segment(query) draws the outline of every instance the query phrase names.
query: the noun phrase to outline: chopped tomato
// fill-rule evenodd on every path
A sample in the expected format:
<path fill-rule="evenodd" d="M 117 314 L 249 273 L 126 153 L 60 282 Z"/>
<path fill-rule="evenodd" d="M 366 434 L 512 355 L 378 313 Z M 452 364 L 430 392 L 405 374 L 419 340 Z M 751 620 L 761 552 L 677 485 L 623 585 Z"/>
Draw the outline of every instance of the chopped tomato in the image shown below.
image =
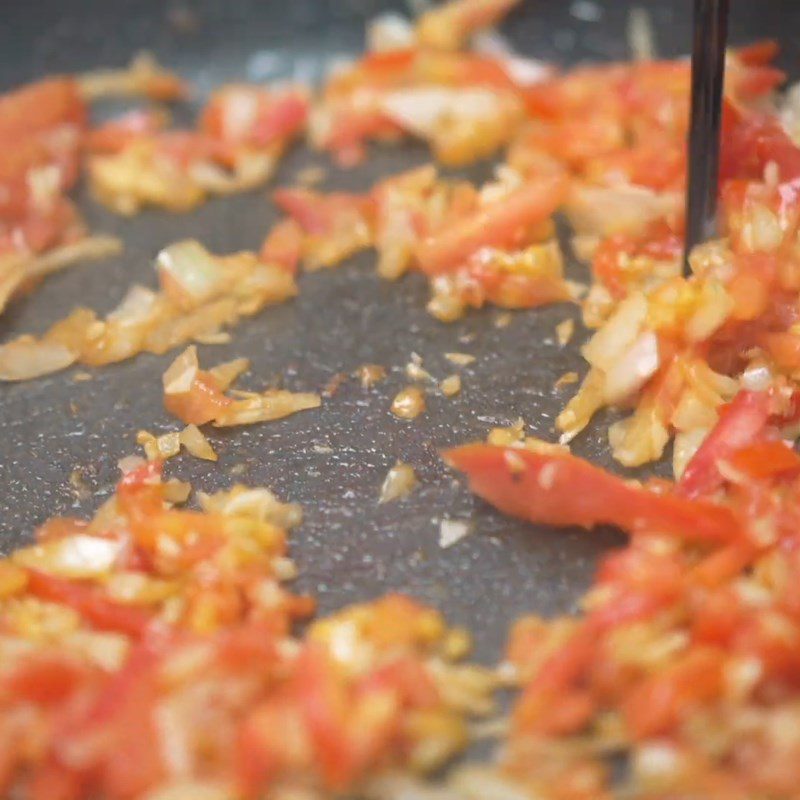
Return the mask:
<path fill-rule="evenodd" d="M 23 698 L 39 705 L 55 705 L 67 698 L 80 684 L 91 676 L 91 671 L 74 659 L 63 655 L 37 655 L 25 659 L 10 675 L 4 676 L 0 681 L 0 695 L 7 693 L 16 698 Z"/>
<path fill-rule="evenodd" d="M 371 213 L 372 201 L 369 197 L 346 193 L 321 194 L 304 188 L 284 188 L 276 190 L 273 194 L 273 200 L 281 209 L 297 221 L 306 233 L 314 235 L 324 235 L 335 231 L 343 219 L 352 219 L 352 215 L 366 216 Z"/>
<path fill-rule="evenodd" d="M 727 461 L 734 469 L 755 479 L 763 479 L 800 473 L 800 456 L 788 445 L 781 440 L 754 443 L 736 451 Z"/>
<path fill-rule="evenodd" d="M 466 473 L 473 491 L 506 513 L 537 523 L 562 526 L 579 526 L 589 528 L 602 524 L 614 525 L 631 533 L 642 531 L 659 531 L 683 539 L 727 542 L 739 538 L 740 527 L 733 513 L 724 507 L 700 500 L 689 500 L 671 493 L 657 493 L 637 485 L 633 485 L 578 458 L 567 454 L 542 454 L 519 448 L 507 448 L 481 444 L 473 444 L 446 451 L 444 457 L 448 464 Z"/>
<path fill-rule="evenodd" d="M 37 570 L 29 569 L 28 591 L 35 596 L 50 602 L 62 604 L 74 609 L 90 625 L 100 630 L 121 632 L 131 636 L 141 636 L 151 621 L 149 615 L 141 609 L 116 603 L 104 596 L 102 590 L 52 575 Z"/>
<path fill-rule="evenodd" d="M 723 691 L 723 672 L 724 658 L 722 653 L 716 650 L 703 648 L 691 651 L 682 659 L 668 669 L 660 672 L 634 688 L 625 702 L 625 720 L 635 738 L 644 739 L 670 733 L 696 705 L 718 696 Z"/>
<path fill-rule="evenodd" d="M 274 226 L 262 244 L 259 257 L 264 263 L 275 264 L 285 269 L 291 274 L 295 274 L 302 256 L 303 238 L 303 230 L 297 221 L 291 219 L 281 221 Z"/>
<path fill-rule="evenodd" d="M 77 83 L 72 78 L 50 78 L 0 96 L 0 142 L 26 139 L 64 124 L 72 124 L 80 128 L 85 127 L 87 116 L 87 108 L 80 95 Z"/>
<path fill-rule="evenodd" d="M 200 123 L 200 129 L 216 139 L 234 144 L 247 144 L 257 147 L 264 147 L 285 140 L 297 134 L 305 124 L 309 109 L 309 103 L 306 95 L 298 90 L 288 90 L 284 92 L 272 92 L 255 86 L 241 85 L 231 85 L 223 88 L 213 94 L 205 108 Z"/>
<path fill-rule="evenodd" d="M 211 374 L 200 369 L 196 375 L 189 390 L 185 392 L 164 394 L 164 405 L 167 411 L 188 424 L 202 425 L 215 419 L 232 401 L 220 389 L 216 378 Z"/>
<path fill-rule="evenodd" d="M 733 178 L 761 180 L 768 163 L 772 162 L 777 165 L 781 181 L 788 182 L 800 177 L 800 149 L 790 138 L 778 119 L 773 116 L 753 113 L 746 116 L 723 138 L 720 166 L 720 180 L 724 181 Z"/>
<path fill-rule="evenodd" d="M 677 486 L 678 493 L 686 497 L 695 498 L 710 495 L 723 484 L 724 479 L 718 465 L 743 448 L 756 442 L 766 428 L 770 415 L 770 403 L 768 394 L 764 392 L 740 391 L 730 404 L 720 410 L 720 419 L 716 426 L 703 442 L 687 466 Z"/>
<path fill-rule="evenodd" d="M 482 247 L 512 249 L 523 245 L 530 230 L 545 220 L 559 207 L 566 197 L 568 182 L 564 177 L 556 176 L 527 184 L 501 199 L 483 206 L 465 218 L 454 222 L 447 228 L 423 241 L 417 249 L 417 258 L 421 269 L 430 275 L 450 271 L 462 265 Z"/>
<path fill-rule="evenodd" d="M 778 55 L 780 51 L 780 45 L 775 39 L 764 39 L 742 47 L 737 48 L 735 52 L 739 61 L 750 66 L 762 66 L 772 63 Z"/>

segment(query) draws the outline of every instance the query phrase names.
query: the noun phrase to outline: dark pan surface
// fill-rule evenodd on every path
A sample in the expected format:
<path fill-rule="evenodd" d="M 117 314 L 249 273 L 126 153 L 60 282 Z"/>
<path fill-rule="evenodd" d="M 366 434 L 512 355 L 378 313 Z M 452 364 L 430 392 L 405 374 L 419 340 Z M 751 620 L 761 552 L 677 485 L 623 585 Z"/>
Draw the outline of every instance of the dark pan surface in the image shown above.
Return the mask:
<path fill-rule="evenodd" d="M 171 473 L 190 479 L 197 489 L 214 490 L 238 481 L 267 486 L 304 506 L 305 522 L 293 537 L 293 552 L 302 570 L 301 586 L 318 594 L 323 611 L 397 589 L 441 607 L 452 621 L 474 631 L 479 658 L 497 658 L 510 620 L 529 610 L 547 614 L 570 611 L 589 580 L 597 556 L 620 540 L 612 532 L 549 531 L 506 519 L 472 497 L 438 460 L 439 447 L 483 437 L 490 427 L 523 417 L 538 436 L 553 437 L 553 420 L 572 388 L 553 391 L 554 380 L 568 370 L 582 371 L 578 335 L 566 351 L 555 343 L 554 326 L 573 310 L 560 307 L 515 314 L 508 328 L 496 328 L 497 310 L 477 312 L 447 327 L 425 314 L 425 283 L 415 275 L 394 285 L 378 280 L 367 255 L 336 271 L 302 276 L 299 300 L 265 312 L 236 329 L 230 345 L 200 348 L 204 364 L 246 354 L 253 362 L 248 384 L 256 389 L 277 378 L 291 389 L 321 390 L 333 376 L 372 361 L 393 369 L 388 379 L 369 392 L 350 379 L 319 409 L 274 423 L 210 435 L 221 456 L 217 466 L 183 458 L 170 462 Z M 364 20 L 393 4 L 354 0 L 214 0 L 181 4 L 156 0 L 38 0 L 4 4 L 0 18 L 0 89 L 52 73 L 121 64 L 145 47 L 196 84 L 199 97 L 220 82 L 233 79 L 317 79 L 328 61 L 360 50 Z M 24 385 L 0 386 L 0 552 L 27 541 L 34 526 L 53 514 L 89 514 L 113 490 L 119 457 L 138 451 L 133 437 L 139 427 L 161 432 L 175 426 L 161 408 L 160 375 L 172 356 L 141 358 L 94 372 L 91 382 L 74 382 L 74 371 Z M 0 337 L 40 331 L 81 302 L 103 312 L 112 308 L 132 281 L 154 282 L 150 262 L 161 246 L 186 236 L 197 237 L 218 253 L 257 246 L 276 215 L 263 192 L 212 202 L 185 217 L 150 211 L 132 220 L 118 219 L 87 201 L 82 204 L 94 230 L 118 233 L 127 244 L 124 256 L 101 264 L 80 266 L 51 279 L 0 319 Z M 628 57 L 624 33 L 628 4 L 617 0 L 602 3 L 531 0 L 505 26 L 521 51 L 562 63 Z M 471 352 L 478 360 L 462 371 L 464 391 L 452 400 L 430 395 L 427 414 L 410 423 L 389 415 L 390 398 L 407 382 L 401 370 L 415 351 L 439 378 L 455 370 L 442 356 L 447 351 Z M 796 2 L 734 3 L 734 42 L 797 30 L 800 16 Z M 330 172 L 326 187 L 365 188 L 376 178 L 426 158 L 420 147 L 378 151 L 364 168 L 348 173 Z M 689 1 L 638 3 L 652 7 L 660 50 L 670 56 L 689 50 Z M 405 501 L 378 507 L 377 498 L 384 475 L 398 457 L 416 466 L 422 486 Z M 475 533 L 452 548 L 440 550 L 437 523 L 444 516 L 473 521 Z M 575 451 L 608 466 L 602 420 L 576 443 Z M 289 183 L 300 168 L 325 161 L 298 148 L 281 167 L 275 183 Z M 788 41 L 784 64 L 793 70 L 799 47 Z"/>

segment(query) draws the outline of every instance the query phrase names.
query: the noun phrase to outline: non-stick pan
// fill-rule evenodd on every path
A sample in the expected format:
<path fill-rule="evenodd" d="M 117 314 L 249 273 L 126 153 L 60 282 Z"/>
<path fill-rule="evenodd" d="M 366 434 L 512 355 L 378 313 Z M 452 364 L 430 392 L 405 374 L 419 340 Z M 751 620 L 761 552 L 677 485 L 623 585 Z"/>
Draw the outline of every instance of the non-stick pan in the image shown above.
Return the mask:
<path fill-rule="evenodd" d="M 552 438 L 554 418 L 574 387 L 552 388 L 561 373 L 584 369 L 578 351 L 583 328 L 568 347 L 560 348 L 553 328 L 564 316 L 579 318 L 575 308 L 560 306 L 514 314 L 505 328 L 498 310 L 475 311 L 457 324 L 443 325 L 426 314 L 424 281 L 413 275 L 393 284 L 377 279 L 369 254 L 338 269 L 303 276 L 298 300 L 266 311 L 236 328 L 230 345 L 200 348 L 206 364 L 242 355 L 252 359 L 251 386 L 279 382 L 292 389 L 320 390 L 340 384 L 319 410 L 251 428 L 210 433 L 221 459 L 215 466 L 189 458 L 170 461 L 170 471 L 209 491 L 238 482 L 267 486 L 304 507 L 306 521 L 293 535 L 293 553 L 301 569 L 300 585 L 318 596 L 323 611 L 396 589 L 442 608 L 451 622 L 473 630 L 479 659 L 497 659 L 510 622 L 524 612 L 569 612 L 589 580 L 597 556 L 620 541 L 613 531 L 580 532 L 539 528 L 506 518 L 473 498 L 438 459 L 440 447 L 484 437 L 489 428 L 523 418 L 536 435 Z M 5 0 L 0 11 L 0 90 L 49 74 L 125 64 L 135 52 L 146 49 L 193 82 L 195 106 L 218 83 L 233 80 L 318 80 L 332 62 L 360 51 L 366 19 L 401 3 L 360 0 L 181 0 Z M 91 381 L 75 381 L 75 372 L 0 389 L 0 552 L 25 542 L 36 525 L 51 515 L 88 515 L 114 489 L 118 458 L 136 451 L 135 434 L 140 427 L 159 432 L 174 426 L 161 406 L 160 376 L 171 357 L 146 356 L 92 372 Z M 277 216 L 265 190 L 211 202 L 189 215 L 149 211 L 131 220 L 117 218 L 83 197 L 80 203 L 94 230 L 118 234 L 127 246 L 121 258 L 75 268 L 48 280 L 36 293 L 15 303 L 0 320 L 0 338 L 41 330 L 80 303 L 104 313 L 115 305 L 131 282 L 154 282 L 152 258 L 163 245 L 194 236 L 218 253 L 256 247 Z M 629 57 L 624 30 L 631 3 L 614 0 L 527 0 L 503 27 L 520 51 L 562 64 Z M 463 370 L 463 392 L 452 399 L 429 396 L 427 413 L 413 421 L 399 421 L 388 412 L 392 396 L 407 383 L 402 368 L 416 352 L 432 374 L 442 377 L 455 370 L 442 354 L 453 351 L 471 353 L 477 360 Z M 797 65 L 800 7 L 793 1 L 748 3 L 733 2 L 732 37 L 735 43 L 769 35 L 786 40 L 783 65 L 792 71 Z M 407 145 L 391 149 L 376 148 L 366 166 L 347 173 L 330 168 L 325 186 L 364 189 L 377 178 L 426 159 L 423 148 Z M 651 11 L 659 51 L 671 57 L 689 50 L 690 0 L 637 2 Z M 386 473 L 398 458 L 415 466 L 422 486 L 404 501 L 378 506 L 379 488 Z M 575 451 L 610 467 L 605 437 L 606 417 L 575 443 Z M 311 163 L 329 166 L 325 158 L 298 147 L 286 159 L 273 183 L 285 184 Z M 475 532 L 449 549 L 439 547 L 439 524 L 443 517 L 469 521 Z M 366 362 L 390 368 L 388 379 L 368 391 L 347 375 Z M 490 174 L 488 164 L 469 173 L 476 178 Z"/>

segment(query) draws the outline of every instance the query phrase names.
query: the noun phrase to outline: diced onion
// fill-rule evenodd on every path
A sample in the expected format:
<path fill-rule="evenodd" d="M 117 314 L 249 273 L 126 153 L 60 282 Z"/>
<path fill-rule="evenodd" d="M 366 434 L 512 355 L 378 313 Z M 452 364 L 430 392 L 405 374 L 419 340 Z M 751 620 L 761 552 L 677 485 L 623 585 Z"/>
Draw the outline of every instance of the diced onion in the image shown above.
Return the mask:
<path fill-rule="evenodd" d="M 486 89 L 450 89 L 442 87 L 421 87 L 398 90 L 390 93 L 381 101 L 384 113 L 403 128 L 422 136 L 429 136 L 434 134 L 438 125 L 443 118 L 456 117 L 475 119 L 490 119 L 498 113 L 499 101 L 497 93 Z"/>
<path fill-rule="evenodd" d="M 770 388 L 774 379 L 774 375 L 771 369 L 766 363 L 760 362 L 755 362 L 747 367 L 743 372 L 740 378 L 740 382 L 743 388 L 752 391 L 764 391 Z"/>
<path fill-rule="evenodd" d="M 212 461 L 217 461 L 218 457 L 216 453 L 206 437 L 196 425 L 189 424 L 180 432 L 179 437 L 180 442 L 192 456 L 202 459 Z"/>
<path fill-rule="evenodd" d="M 460 375 L 454 374 L 443 379 L 440 384 L 440 389 L 445 397 L 451 397 L 456 395 L 461 391 L 462 385 Z"/>
<path fill-rule="evenodd" d="M 590 234 L 604 237 L 619 233 L 637 234 L 641 232 L 651 223 L 678 211 L 682 202 L 681 196 L 675 193 L 657 193 L 645 187 L 626 185 L 609 187 L 577 185 L 573 190 L 565 209 L 575 233 L 582 235 Z"/>
<path fill-rule="evenodd" d="M 241 375 L 249 369 L 250 365 L 249 359 L 245 358 L 238 358 L 227 362 L 222 363 L 208 370 L 208 371 L 215 379 L 221 391 L 226 391 L 238 378 Z"/>
<path fill-rule="evenodd" d="M 408 19 L 400 14 L 393 12 L 387 12 L 374 18 L 368 23 L 366 37 L 368 50 L 374 52 L 382 52 L 408 48 L 414 46 L 416 42 L 414 27 Z"/>
<path fill-rule="evenodd" d="M 640 293 L 633 293 L 621 302 L 611 317 L 583 348 L 582 352 L 587 361 L 594 366 L 607 370 L 617 363 L 636 339 L 647 317 L 648 305 L 644 295 Z"/>
<path fill-rule="evenodd" d="M 23 566 L 70 578 L 90 578 L 102 575 L 110 571 L 117 561 L 124 548 L 124 543 L 117 540 L 82 534 L 77 534 L 60 539 L 57 539 L 16 551 L 13 556 L 14 562 Z"/>
<path fill-rule="evenodd" d="M 414 386 L 410 386 L 400 391 L 395 397 L 392 403 L 391 408 L 392 413 L 396 416 L 403 419 L 412 419 L 424 412 L 426 405 L 424 392 L 418 387 Z"/>
<path fill-rule="evenodd" d="M 294 393 L 282 390 L 271 390 L 261 394 L 255 394 L 239 400 L 235 400 L 223 410 L 213 421 L 214 427 L 225 427 L 250 424 L 263 421 L 273 421 L 302 411 L 316 408 L 321 405 L 321 399 L 319 395 L 310 393 Z"/>
<path fill-rule="evenodd" d="M 628 398 L 641 388 L 658 370 L 660 363 L 657 336 L 652 332 L 644 332 L 627 348 L 623 357 L 607 371 L 604 392 L 606 402 L 613 404 Z"/>
<path fill-rule="evenodd" d="M 284 528 L 296 527 L 302 520 L 302 510 L 299 505 L 280 502 L 272 492 L 265 488 L 249 488 L 242 486 L 235 486 L 230 491 L 211 494 L 199 493 L 198 497 L 204 510 L 231 516 L 246 516 Z"/>
<path fill-rule="evenodd" d="M 196 346 L 192 345 L 184 350 L 172 363 L 163 374 L 162 379 L 165 395 L 174 395 L 186 393 L 191 390 L 199 370 L 199 365 Z"/>
<path fill-rule="evenodd" d="M 629 46 L 633 59 L 637 61 L 654 61 L 657 57 L 654 33 L 651 18 L 647 9 L 640 7 L 635 7 L 630 9 L 627 29 Z"/>
<path fill-rule="evenodd" d="M 57 342 L 38 341 L 31 337 L 21 337 L 0 347 L 0 380 L 9 381 L 20 381 L 32 379 L 60 371 L 76 362 L 79 354 L 64 345 Z"/>
<path fill-rule="evenodd" d="M 673 474 L 676 481 L 680 479 L 686 467 L 708 434 L 709 429 L 705 428 L 696 428 L 686 431 L 680 431 L 676 433 L 673 445 Z"/>
<path fill-rule="evenodd" d="M 466 521 L 445 518 L 441 520 L 439 534 L 439 545 L 443 548 L 448 548 L 454 545 L 471 533 L 473 528 L 472 524 Z"/>
<path fill-rule="evenodd" d="M 414 469 L 409 465 L 399 461 L 388 472 L 382 485 L 379 500 L 380 504 L 387 503 L 406 496 L 413 490 L 417 483 L 416 475 Z"/>
<path fill-rule="evenodd" d="M 219 261 L 212 256 L 205 247 L 195 240 L 185 240 L 173 244 L 160 251 L 156 259 L 156 264 L 162 279 L 164 290 L 178 302 L 191 307 L 202 303 L 212 298 L 220 291 L 225 275 Z"/>

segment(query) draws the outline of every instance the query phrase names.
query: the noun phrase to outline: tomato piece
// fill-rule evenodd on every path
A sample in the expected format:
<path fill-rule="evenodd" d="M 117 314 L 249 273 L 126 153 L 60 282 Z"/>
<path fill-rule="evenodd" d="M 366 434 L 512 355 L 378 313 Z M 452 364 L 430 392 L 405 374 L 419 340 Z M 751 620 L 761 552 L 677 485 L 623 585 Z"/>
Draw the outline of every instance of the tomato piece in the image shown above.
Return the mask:
<path fill-rule="evenodd" d="M 771 39 L 764 39 L 752 43 L 752 44 L 737 48 L 735 52 L 736 56 L 740 62 L 749 66 L 761 66 L 769 64 L 777 57 L 780 51 L 780 46 L 777 40 Z"/>
<path fill-rule="evenodd" d="M 785 83 L 787 75 L 783 70 L 767 65 L 749 66 L 740 73 L 735 75 L 732 81 L 732 94 L 737 101 L 751 103 L 769 94 Z"/>
<path fill-rule="evenodd" d="M 77 583 L 36 570 L 29 569 L 28 592 L 43 600 L 68 606 L 75 610 L 92 626 L 100 630 L 117 632 L 136 637 L 141 636 L 150 623 L 150 616 L 142 609 L 121 604 L 108 599 L 96 588 Z"/>
<path fill-rule="evenodd" d="M 308 646 L 296 663 L 293 684 L 294 692 L 315 748 L 317 758 L 328 785 L 337 788 L 345 788 L 353 778 L 355 769 L 355 755 L 346 735 L 345 724 L 347 712 L 347 700 L 341 684 L 336 680 L 332 666 L 321 650 Z"/>
<path fill-rule="evenodd" d="M 87 116 L 87 107 L 81 96 L 77 83 L 73 78 L 64 77 L 47 79 L 16 90 L 0 96 L 0 143 L 13 139 L 23 139 L 63 124 L 73 124 L 81 128 L 85 127 Z"/>
<path fill-rule="evenodd" d="M 677 486 L 677 491 L 684 497 L 695 498 L 710 494 L 723 485 L 724 479 L 718 468 L 718 463 L 729 459 L 737 451 L 749 445 L 763 433 L 768 423 L 770 415 L 770 404 L 768 394 L 764 392 L 740 391 L 731 403 L 721 409 L 718 423 L 703 442 L 688 464 Z"/>
<path fill-rule="evenodd" d="M 346 106 L 336 109 L 332 117 L 329 130 L 324 140 L 324 148 L 333 154 L 338 165 L 344 168 L 354 167 L 362 161 L 365 156 L 364 144 L 369 140 L 396 137 L 402 135 L 402 129 L 397 123 L 390 119 L 378 108 L 359 108 Z"/>
<path fill-rule="evenodd" d="M 187 424 L 203 425 L 213 420 L 221 414 L 232 402 L 220 389 L 216 379 L 212 374 L 199 369 L 193 380 L 191 387 L 185 392 L 164 394 L 164 406 L 166 410 Z"/>
<path fill-rule="evenodd" d="M 764 114 L 751 114 L 742 118 L 722 139 L 720 166 L 720 180 L 725 181 L 735 178 L 762 180 L 765 166 L 770 162 L 774 162 L 778 167 L 781 181 L 788 182 L 800 177 L 800 149 L 790 138 L 777 117 Z"/>
<path fill-rule="evenodd" d="M 466 473 L 473 491 L 506 513 L 537 523 L 559 526 L 577 526 L 588 528 L 603 524 L 613 525 L 629 532 L 663 532 L 688 540 L 728 542 L 739 538 L 741 528 L 730 509 L 709 502 L 690 500 L 671 493 L 657 493 L 625 481 L 572 455 L 538 453 L 520 448 L 507 448 L 473 443 L 447 451 L 442 455 L 449 465 Z"/>
<path fill-rule="evenodd" d="M 395 77 L 399 74 L 405 73 L 414 63 L 419 51 L 414 48 L 397 48 L 392 50 L 367 53 L 359 63 L 360 67 L 374 77 Z"/>
<path fill-rule="evenodd" d="M 260 260 L 265 263 L 278 265 L 291 274 L 295 274 L 302 256 L 303 246 L 303 229 L 295 219 L 287 219 L 279 222 L 274 226 L 262 244 L 259 255 Z"/>
<path fill-rule="evenodd" d="M 4 677 L 0 683 L 2 690 L 12 697 L 26 700 L 39 705 L 55 705 L 67 698 L 91 672 L 77 661 L 64 656 L 41 654 L 28 657 L 9 675 Z"/>
<path fill-rule="evenodd" d="M 607 288 L 615 298 L 621 299 L 627 295 L 630 283 L 636 284 L 641 281 L 641 267 L 636 268 L 637 262 L 643 259 L 649 261 L 674 261 L 679 258 L 683 248 L 682 236 L 662 219 L 650 224 L 639 234 L 616 233 L 605 237 L 598 246 L 592 258 L 592 270 L 595 278 Z"/>
<path fill-rule="evenodd" d="M 275 204 L 293 218 L 307 234 L 321 236 L 335 232 L 343 220 L 350 221 L 355 213 L 364 216 L 371 212 L 372 202 L 370 197 L 347 193 L 338 193 L 324 194 L 301 188 L 281 188 L 272 193 Z"/>
<path fill-rule="evenodd" d="M 789 332 L 769 332 L 763 335 L 762 343 L 780 369 L 791 372 L 800 369 L 800 336 Z"/>
<path fill-rule="evenodd" d="M 278 93 L 247 85 L 232 85 L 223 88 L 213 94 L 203 112 L 200 122 L 200 130 L 217 139 L 233 144 L 246 144 L 258 147 L 265 147 L 287 139 L 298 133 L 305 124 L 309 110 L 308 98 L 300 91 L 290 90 Z"/>
<path fill-rule="evenodd" d="M 690 570 L 693 582 L 708 586 L 717 586 L 741 573 L 754 559 L 758 554 L 758 549 L 750 542 L 744 540 L 727 545 L 708 555 Z"/>
<path fill-rule="evenodd" d="M 787 444 L 781 440 L 754 443 L 733 453 L 728 462 L 735 470 L 742 472 L 755 479 L 760 479 L 789 476 L 800 472 L 800 456 Z"/>
<path fill-rule="evenodd" d="M 92 776 L 98 795 L 123 799 L 140 797 L 164 780 L 165 774 L 154 713 L 158 694 L 157 672 L 160 650 L 167 642 L 162 638 L 143 641 L 134 645 L 124 665 L 103 683 L 88 705 L 83 705 L 79 718 L 70 717 L 55 734 L 55 741 L 69 741 L 80 747 L 87 761 L 83 766 Z"/>
<path fill-rule="evenodd" d="M 686 169 L 686 154 L 684 146 L 664 141 L 655 143 L 647 142 L 595 157 L 586 167 L 587 177 L 592 181 L 607 182 L 611 176 L 617 181 L 622 174 L 630 184 L 651 188 L 658 191 L 674 188 L 682 188 L 684 182 Z"/>
<path fill-rule="evenodd" d="M 560 175 L 529 183 L 497 201 L 480 208 L 465 218 L 454 222 L 442 231 L 424 240 L 418 247 L 416 253 L 420 268 L 429 275 L 450 271 L 463 265 L 469 257 L 482 247 L 490 247 L 502 249 L 518 247 L 523 244 L 530 229 L 545 220 L 560 206 L 567 196 L 568 180 Z"/>
<path fill-rule="evenodd" d="M 262 110 L 254 124 L 251 140 L 256 146 L 264 146 L 293 137 L 301 132 L 306 123 L 310 108 L 309 100 L 302 93 L 294 92 L 277 97 Z"/>
<path fill-rule="evenodd" d="M 624 704 L 624 715 L 627 724 L 634 738 L 641 739 L 669 733 L 694 706 L 717 697 L 723 690 L 723 669 L 725 661 L 724 654 L 715 649 L 703 648 L 689 652 L 682 660 L 644 681 L 632 691 Z"/>
<path fill-rule="evenodd" d="M 85 796 L 86 784 L 85 778 L 74 771 L 50 758 L 46 763 L 34 772 L 27 787 L 25 797 L 29 800 L 79 800 Z"/>
<path fill-rule="evenodd" d="M 595 658 L 598 636 L 584 624 L 573 633 L 569 640 L 546 660 L 534 678 L 527 686 L 514 709 L 514 726 L 519 730 L 548 732 L 559 729 L 561 721 L 558 709 L 562 699 L 576 683 Z"/>

